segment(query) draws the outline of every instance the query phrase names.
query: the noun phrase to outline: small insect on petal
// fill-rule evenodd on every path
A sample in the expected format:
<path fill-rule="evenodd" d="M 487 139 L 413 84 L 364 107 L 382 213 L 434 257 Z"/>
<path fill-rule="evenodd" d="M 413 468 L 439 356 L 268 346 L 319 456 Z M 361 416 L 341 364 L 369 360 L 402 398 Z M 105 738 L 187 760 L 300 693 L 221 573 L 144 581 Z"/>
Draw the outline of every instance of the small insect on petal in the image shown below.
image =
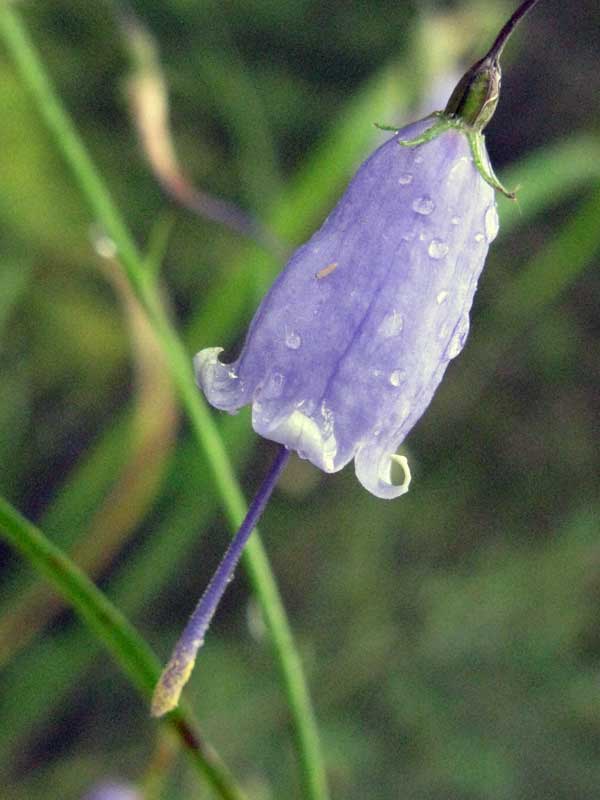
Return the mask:
<path fill-rule="evenodd" d="M 338 262 L 332 262 L 332 263 L 323 268 L 319 270 L 316 274 L 317 279 L 321 279 L 331 274 L 338 266 Z"/>

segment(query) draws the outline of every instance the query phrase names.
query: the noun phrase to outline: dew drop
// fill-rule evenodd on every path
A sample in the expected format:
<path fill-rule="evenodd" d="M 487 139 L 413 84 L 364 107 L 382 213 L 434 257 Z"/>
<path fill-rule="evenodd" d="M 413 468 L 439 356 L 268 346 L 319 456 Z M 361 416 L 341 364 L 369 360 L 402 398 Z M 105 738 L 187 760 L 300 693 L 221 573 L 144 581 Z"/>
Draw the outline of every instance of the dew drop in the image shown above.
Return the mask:
<path fill-rule="evenodd" d="M 424 241 L 427 239 L 427 235 L 423 230 L 419 235 L 419 239 L 420 241 Z"/>
<path fill-rule="evenodd" d="M 391 385 L 395 387 L 399 387 L 405 379 L 406 375 L 405 370 L 401 369 L 397 369 L 392 371 L 389 377 L 389 381 Z"/>
<path fill-rule="evenodd" d="M 499 228 L 499 223 L 497 211 L 494 204 L 487 209 L 484 220 L 487 241 L 491 243 L 497 236 Z"/>
<path fill-rule="evenodd" d="M 333 431 L 334 421 L 334 414 L 327 404 L 326 401 L 322 401 L 321 408 L 322 426 L 323 434 L 328 437 Z"/>
<path fill-rule="evenodd" d="M 436 299 L 437 304 L 440 305 L 447 301 L 447 300 L 449 296 L 449 292 L 447 291 L 440 291 L 437 296 Z"/>
<path fill-rule="evenodd" d="M 409 185 L 413 180 L 413 175 L 410 173 L 404 173 L 398 178 L 398 183 L 402 185 Z"/>
<path fill-rule="evenodd" d="M 447 353 L 449 359 L 455 358 L 459 355 L 462 350 L 462 345 L 456 336 L 454 337 L 451 342 L 448 348 Z"/>
<path fill-rule="evenodd" d="M 262 396 L 267 399 L 273 399 L 280 396 L 282 392 L 285 380 L 283 375 L 278 372 L 273 372 L 268 378 L 263 389 Z"/>
<path fill-rule="evenodd" d="M 453 216 L 451 219 L 451 224 L 455 226 L 459 225 L 461 221 L 461 218 L 458 216 Z"/>
<path fill-rule="evenodd" d="M 435 207 L 433 200 L 427 195 L 424 195 L 420 197 L 415 199 L 412 204 L 412 209 L 417 213 L 421 215 L 426 216 L 430 215 L 433 211 Z"/>
<path fill-rule="evenodd" d="M 117 255 L 118 251 L 116 244 L 107 234 L 99 224 L 94 224 L 90 226 L 90 238 L 93 246 L 98 256 L 108 260 L 114 259 Z"/>
<path fill-rule="evenodd" d="M 447 323 L 443 323 L 439 329 L 439 333 L 438 334 L 440 339 L 442 340 L 447 339 L 450 334 L 451 330 L 450 325 L 446 322 Z"/>
<path fill-rule="evenodd" d="M 485 238 L 483 233 L 477 233 L 474 238 L 476 242 L 482 242 L 484 239 Z"/>
<path fill-rule="evenodd" d="M 403 438 L 406 432 L 402 430 L 404 424 L 411 411 L 411 403 L 405 398 L 403 398 L 397 407 L 395 412 L 391 415 L 389 421 L 393 428 L 392 439 Z"/>
<path fill-rule="evenodd" d="M 470 323 L 468 314 L 464 314 L 455 330 L 448 347 L 447 353 L 449 360 L 457 357 L 462 350 L 465 344 L 469 331 Z"/>
<path fill-rule="evenodd" d="M 313 413 L 315 409 L 315 401 L 312 399 L 304 399 L 296 403 L 296 408 L 301 411 L 305 416 L 310 417 Z"/>
<path fill-rule="evenodd" d="M 449 250 L 449 246 L 446 243 L 439 239 L 434 238 L 431 241 L 428 248 L 428 253 L 431 258 L 437 260 L 441 259 L 446 256 Z"/>
<path fill-rule="evenodd" d="M 457 159 L 450 169 L 448 176 L 448 180 L 452 182 L 457 182 L 463 179 L 463 174 L 468 171 L 470 160 L 467 156 L 462 156 Z"/>
<path fill-rule="evenodd" d="M 414 163 L 417 164 L 419 164 L 423 162 L 423 156 L 419 155 L 416 155 L 414 159 Z"/>
<path fill-rule="evenodd" d="M 290 329 L 286 329 L 285 342 L 286 345 L 289 349 L 296 350 L 301 346 L 301 338 L 299 334 Z"/>
<path fill-rule="evenodd" d="M 385 316 L 379 328 L 379 333 L 384 337 L 389 338 L 397 335 L 403 330 L 404 322 L 402 315 L 395 309 Z"/>

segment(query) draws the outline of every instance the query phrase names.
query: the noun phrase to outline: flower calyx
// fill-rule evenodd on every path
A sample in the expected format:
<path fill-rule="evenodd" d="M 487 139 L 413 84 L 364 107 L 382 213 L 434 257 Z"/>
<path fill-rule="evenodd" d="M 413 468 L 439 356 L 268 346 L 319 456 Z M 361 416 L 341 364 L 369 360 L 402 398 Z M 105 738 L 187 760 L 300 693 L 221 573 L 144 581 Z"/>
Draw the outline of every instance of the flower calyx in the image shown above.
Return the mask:
<path fill-rule="evenodd" d="M 459 129 L 467 138 L 469 143 L 474 164 L 484 180 L 493 188 L 503 194 L 510 199 L 516 199 L 516 192 L 507 189 L 495 174 L 488 157 L 485 145 L 485 138 L 480 129 L 472 127 L 459 117 L 449 115 L 447 111 L 435 112 L 431 115 L 434 120 L 431 126 L 424 130 L 418 137 L 408 140 L 398 140 L 398 144 L 405 147 L 414 147 L 422 145 L 436 138 L 451 129 Z"/>
<path fill-rule="evenodd" d="M 502 74 L 500 64 L 500 58 L 506 44 L 518 23 L 540 0 L 524 0 L 503 27 L 486 55 L 472 66 L 463 76 L 453 91 L 444 111 L 434 112 L 432 125 L 424 130 L 418 137 L 410 140 L 398 140 L 399 144 L 406 147 L 416 147 L 434 139 L 452 128 L 459 129 L 467 136 L 475 165 L 484 180 L 493 188 L 511 199 L 515 199 L 517 192 L 507 190 L 496 176 L 487 156 L 484 137 L 482 132 L 495 113 L 499 98 Z"/>

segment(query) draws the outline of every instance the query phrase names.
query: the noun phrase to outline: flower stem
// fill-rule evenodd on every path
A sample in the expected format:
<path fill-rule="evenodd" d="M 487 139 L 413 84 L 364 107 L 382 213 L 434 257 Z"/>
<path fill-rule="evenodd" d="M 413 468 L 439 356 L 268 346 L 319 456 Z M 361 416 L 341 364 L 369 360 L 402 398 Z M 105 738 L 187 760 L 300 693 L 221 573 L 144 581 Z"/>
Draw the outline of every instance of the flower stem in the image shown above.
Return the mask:
<path fill-rule="evenodd" d="M 488 59 L 498 61 L 507 42 L 513 31 L 520 21 L 540 0 L 525 0 L 517 9 L 503 27 L 485 57 Z"/>
<path fill-rule="evenodd" d="M 275 461 L 257 493 L 238 531 L 234 537 L 178 641 L 156 687 L 153 697 L 151 711 L 152 715 L 159 717 L 170 711 L 178 705 L 180 695 L 192 672 L 198 650 L 203 644 L 206 633 L 227 586 L 231 581 L 245 546 L 251 534 L 257 525 L 282 471 L 289 458 L 289 451 L 281 445 Z"/>
<path fill-rule="evenodd" d="M 501 76 L 500 57 L 507 42 L 518 23 L 540 0 L 526 0 L 517 9 L 503 27 L 486 55 L 474 64 L 463 76 L 453 91 L 443 114 L 448 118 L 461 120 L 474 132 L 481 133 L 494 115 L 500 95 Z M 514 199 L 514 193 L 506 192 L 495 178 L 496 187 Z M 494 182 L 483 176 L 494 187 Z M 475 150 L 480 148 L 478 144 Z"/>

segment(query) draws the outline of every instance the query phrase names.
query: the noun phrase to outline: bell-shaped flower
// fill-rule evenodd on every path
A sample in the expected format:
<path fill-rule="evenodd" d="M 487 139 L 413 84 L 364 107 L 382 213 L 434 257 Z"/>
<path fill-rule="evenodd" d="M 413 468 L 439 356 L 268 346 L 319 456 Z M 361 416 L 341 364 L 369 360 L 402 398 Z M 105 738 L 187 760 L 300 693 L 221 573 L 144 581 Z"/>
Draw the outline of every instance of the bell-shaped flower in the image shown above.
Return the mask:
<path fill-rule="evenodd" d="M 398 447 L 426 409 L 450 361 L 461 351 L 469 330 L 469 311 L 488 249 L 499 228 L 493 189 L 475 165 L 470 144 L 462 129 L 452 127 L 418 146 L 406 148 L 398 142 L 418 139 L 433 124 L 430 118 L 409 126 L 385 143 L 361 166 L 339 203 L 313 237 L 295 252 L 258 309 L 239 359 L 229 365 L 220 362 L 220 348 L 203 349 L 195 358 L 197 381 L 213 407 L 232 412 L 251 402 L 253 427 L 259 434 L 285 445 L 326 472 L 338 471 L 354 458 L 357 477 L 368 490 L 379 497 L 393 498 L 407 490 L 409 473 L 398 487 L 391 482 L 391 467 Z"/>
<path fill-rule="evenodd" d="M 319 231 L 293 255 L 256 312 L 239 358 L 229 365 L 220 361 L 221 347 L 204 348 L 195 358 L 197 381 L 212 406 L 232 413 L 251 403 L 253 427 L 259 434 L 282 444 L 274 464 L 186 626 L 155 689 L 152 711 L 157 717 L 175 707 L 220 600 L 291 450 L 327 472 L 335 472 L 354 459 L 357 478 L 375 496 L 392 499 L 407 491 L 410 478 L 407 462 L 396 450 L 428 406 L 450 361 L 462 351 L 469 329 L 469 313 L 488 249 L 499 230 L 494 191 L 508 193 L 496 178 L 487 156 L 482 131 L 494 113 L 500 91 L 500 55 L 515 25 L 539 0 L 525 0 L 504 26 L 486 56 L 469 69 L 455 89 L 444 111 L 402 129 L 366 160 Z M 397 486 L 391 477 L 394 460 L 404 466 L 404 480 Z"/>
<path fill-rule="evenodd" d="M 489 245 L 499 231 L 494 190 L 506 191 L 495 176 L 486 152 L 483 131 L 496 109 L 501 81 L 500 56 L 515 26 L 538 0 L 525 0 L 505 25 L 487 54 L 462 76 L 445 109 L 400 131 L 366 160 L 319 231 L 295 252 L 258 309 L 239 359 L 230 364 L 221 363 L 219 347 L 202 350 L 195 359 L 197 381 L 212 406 L 233 413 L 245 404 L 252 404 L 252 425 L 260 435 L 281 443 L 327 472 L 338 471 L 354 458 L 358 480 L 377 497 L 393 498 L 407 491 L 410 477 L 406 460 L 396 455 L 397 448 L 427 408 L 450 360 L 460 353 L 468 333 L 470 308 Z M 396 459 L 406 468 L 403 483 L 393 484 L 390 470 Z"/>

